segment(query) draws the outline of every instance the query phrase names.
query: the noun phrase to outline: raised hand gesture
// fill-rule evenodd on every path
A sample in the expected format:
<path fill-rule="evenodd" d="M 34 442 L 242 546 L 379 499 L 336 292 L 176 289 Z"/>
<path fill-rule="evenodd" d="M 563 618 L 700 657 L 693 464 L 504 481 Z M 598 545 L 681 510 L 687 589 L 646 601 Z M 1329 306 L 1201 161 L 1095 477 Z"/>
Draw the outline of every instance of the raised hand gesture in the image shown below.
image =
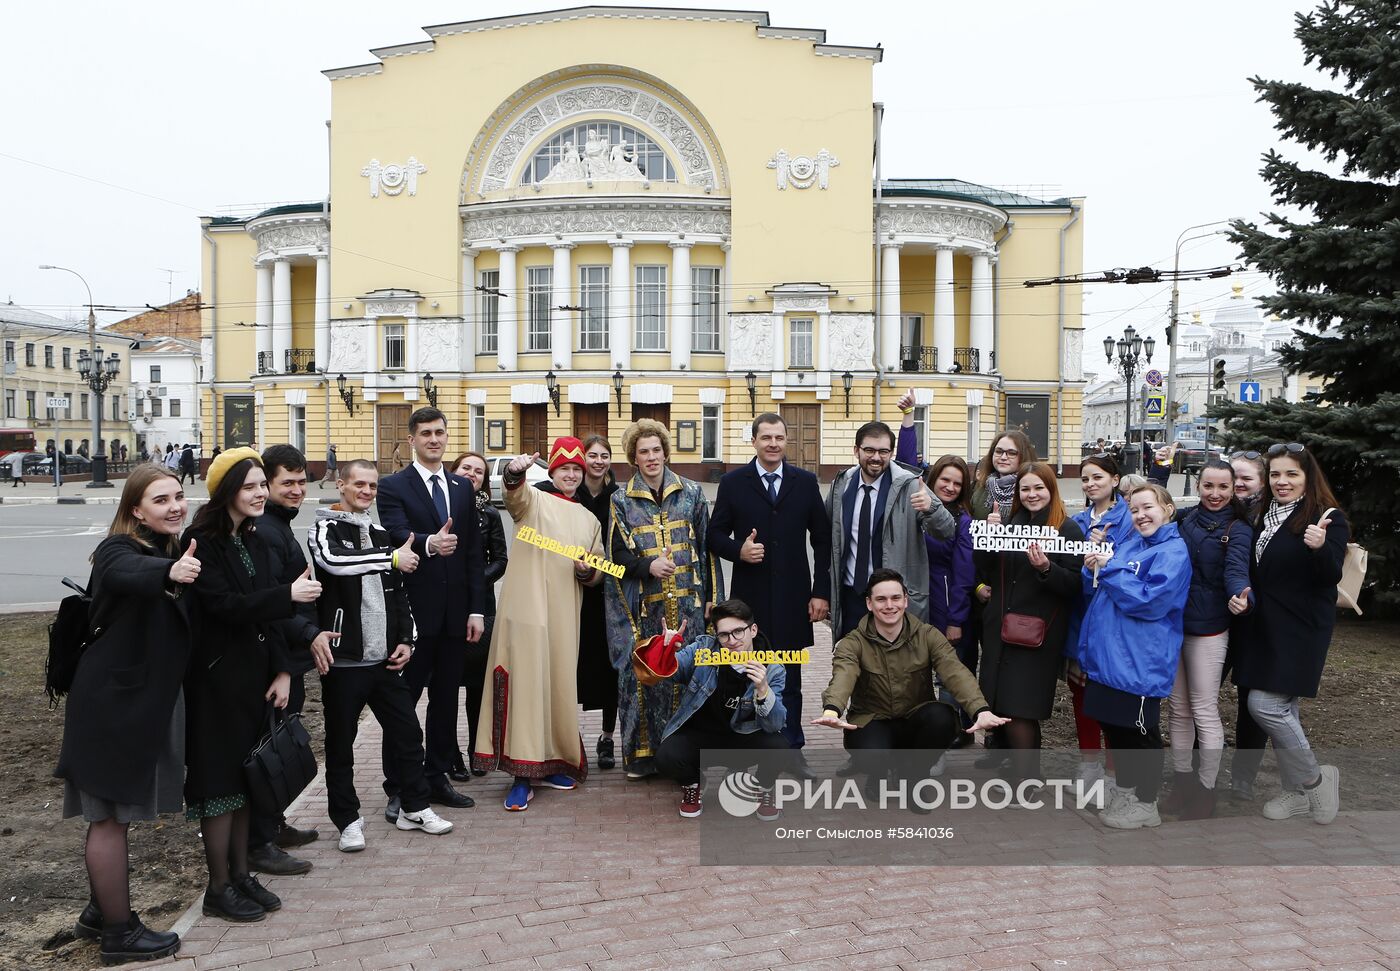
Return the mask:
<path fill-rule="evenodd" d="M 429 549 L 437 556 L 451 556 L 457 548 L 458 538 L 452 531 L 453 519 L 449 516 L 439 531 L 428 538 L 427 544 Z"/>
<path fill-rule="evenodd" d="M 172 582 L 184 584 L 193 583 L 201 573 L 201 563 L 195 555 L 197 541 L 192 537 L 189 547 L 171 566 L 168 575 Z"/>
<path fill-rule="evenodd" d="M 415 539 L 415 534 L 410 531 L 405 542 L 395 552 L 396 569 L 405 574 L 413 573 L 419 564 L 419 556 L 411 549 Z"/>
<path fill-rule="evenodd" d="M 765 550 L 764 545 L 756 540 L 757 531 L 755 527 L 741 545 L 740 558 L 744 563 L 757 564 L 763 562 Z"/>
<path fill-rule="evenodd" d="M 1309 524 L 1304 533 L 1303 540 L 1308 549 L 1317 550 L 1324 545 L 1326 538 L 1326 532 L 1331 523 L 1330 511 L 1316 524 Z"/>
<path fill-rule="evenodd" d="M 318 599 L 322 591 L 322 585 L 313 578 L 311 564 L 306 569 L 291 585 L 291 599 L 297 603 L 310 603 Z"/>

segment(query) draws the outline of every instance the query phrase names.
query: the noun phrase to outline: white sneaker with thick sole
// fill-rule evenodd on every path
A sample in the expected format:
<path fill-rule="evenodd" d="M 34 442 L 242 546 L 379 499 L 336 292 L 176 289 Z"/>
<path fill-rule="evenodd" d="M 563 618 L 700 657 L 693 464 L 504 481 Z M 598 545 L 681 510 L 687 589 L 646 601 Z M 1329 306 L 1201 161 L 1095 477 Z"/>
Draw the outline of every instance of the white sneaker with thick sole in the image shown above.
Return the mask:
<path fill-rule="evenodd" d="M 946 770 L 946 752 L 932 765 L 929 771 L 929 776 L 934 778 L 942 776 Z"/>
<path fill-rule="evenodd" d="M 447 833 L 453 829 L 453 823 L 438 816 L 429 806 L 420 811 L 411 813 L 406 811 L 401 811 L 396 822 L 397 828 L 401 830 L 420 830 L 431 835 L 439 835 Z"/>
<path fill-rule="evenodd" d="M 361 817 L 345 827 L 341 832 L 339 842 L 339 851 L 347 853 L 363 851 L 366 845 L 363 827 L 365 820 Z"/>
<path fill-rule="evenodd" d="M 1285 820 L 1295 816 L 1308 816 L 1312 811 L 1308 796 L 1301 791 L 1286 791 L 1267 801 L 1262 808 L 1262 816 L 1272 820 Z"/>
<path fill-rule="evenodd" d="M 1107 793 L 1107 804 L 1098 812 L 1101 819 L 1111 814 L 1121 812 L 1122 808 L 1130 798 L 1135 798 L 1134 790 L 1121 788 L 1114 785 L 1110 785 L 1106 787 Z"/>
<path fill-rule="evenodd" d="M 1305 794 L 1314 822 L 1325 825 L 1331 823 L 1335 818 L 1339 809 L 1339 770 L 1333 765 L 1320 765 L 1321 782 L 1312 789 L 1305 790 Z"/>
<path fill-rule="evenodd" d="M 1076 780 L 1086 790 L 1095 783 L 1106 778 L 1103 765 L 1097 761 L 1081 762 L 1076 774 Z"/>
<path fill-rule="evenodd" d="M 1118 807 L 1117 811 L 1111 811 L 1104 814 L 1102 820 L 1105 825 L 1114 828 L 1127 830 L 1159 826 L 1161 821 L 1156 802 L 1146 803 L 1138 801 L 1135 795 L 1129 795 Z"/>

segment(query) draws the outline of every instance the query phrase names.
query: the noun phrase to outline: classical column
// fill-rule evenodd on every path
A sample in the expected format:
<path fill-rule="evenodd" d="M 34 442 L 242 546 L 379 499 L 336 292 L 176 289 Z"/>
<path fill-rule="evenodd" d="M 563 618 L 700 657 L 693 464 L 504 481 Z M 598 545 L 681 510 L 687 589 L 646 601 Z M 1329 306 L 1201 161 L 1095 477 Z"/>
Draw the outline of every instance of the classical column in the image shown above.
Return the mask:
<path fill-rule="evenodd" d="M 972 253 L 970 308 L 970 344 L 977 352 L 977 370 L 983 373 L 990 371 L 993 342 L 992 314 L 993 300 L 990 253 L 983 251 Z"/>
<path fill-rule="evenodd" d="M 671 365 L 673 370 L 689 369 L 691 361 L 693 322 L 695 310 L 693 303 L 691 279 L 691 250 L 694 241 L 680 239 L 669 242 L 673 255 L 671 273 L 671 334 Z"/>
<path fill-rule="evenodd" d="M 772 357 L 771 367 L 774 372 L 780 372 L 786 370 L 786 351 L 785 318 L 783 314 L 775 312 L 771 314 L 771 335 Z"/>
<path fill-rule="evenodd" d="M 609 313 L 609 347 L 612 360 L 619 369 L 629 369 L 631 365 L 631 352 L 633 329 L 631 318 L 632 274 L 630 250 L 633 244 L 631 240 L 615 239 L 608 242 L 612 248 L 610 278 Z"/>
<path fill-rule="evenodd" d="M 498 299 L 497 363 L 502 370 L 513 373 L 517 367 L 518 341 L 518 310 L 521 304 L 521 295 L 517 287 L 516 255 L 522 248 L 518 246 L 504 246 L 499 248 L 499 289 L 505 295 Z"/>
<path fill-rule="evenodd" d="M 315 259 L 314 351 L 314 360 L 316 368 L 322 371 L 326 369 L 329 358 L 330 330 L 330 287 L 329 256 L 319 255 Z"/>
<path fill-rule="evenodd" d="M 902 326 L 899 256 L 902 243 L 884 242 L 881 246 L 882 274 L 879 308 L 881 319 L 881 345 L 879 349 L 878 365 L 881 371 L 897 371 L 900 365 L 900 345 Z"/>
<path fill-rule="evenodd" d="M 551 281 L 551 307 L 550 311 L 552 360 L 562 368 L 567 369 L 572 366 L 573 330 L 574 311 L 557 309 L 572 304 L 572 265 L 571 252 L 576 244 L 566 242 L 557 242 L 549 244 L 553 254 L 553 265 Z"/>
<path fill-rule="evenodd" d="M 291 347 L 292 329 L 291 284 L 291 265 L 288 260 L 279 258 L 273 261 L 272 315 L 272 339 L 273 369 L 279 373 L 284 373 L 286 352 Z"/>
<path fill-rule="evenodd" d="M 272 337 L 273 269 L 270 261 L 256 264 L 256 291 L 254 316 L 255 328 L 255 346 L 260 359 L 255 365 L 266 359 L 268 370 L 272 369 L 271 357 L 273 344 Z"/>
<path fill-rule="evenodd" d="M 935 246 L 935 268 L 933 310 L 933 332 L 937 369 L 942 372 L 951 371 L 954 361 L 954 298 L 953 247 L 945 245 Z"/>
<path fill-rule="evenodd" d="M 830 316 L 829 312 L 820 312 L 815 315 L 813 340 L 815 352 L 815 369 L 820 372 L 825 372 L 830 369 L 829 360 L 829 350 Z"/>
<path fill-rule="evenodd" d="M 461 341 L 460 369 L 464 372 L 474 372 L 477 347 L 477 330 L 476 326 L 478 301 L 475 289 L 476 283 L 475 260 L 479 250 L 465 247 L 462 251 L 460 310 L 463 319 Z"/>

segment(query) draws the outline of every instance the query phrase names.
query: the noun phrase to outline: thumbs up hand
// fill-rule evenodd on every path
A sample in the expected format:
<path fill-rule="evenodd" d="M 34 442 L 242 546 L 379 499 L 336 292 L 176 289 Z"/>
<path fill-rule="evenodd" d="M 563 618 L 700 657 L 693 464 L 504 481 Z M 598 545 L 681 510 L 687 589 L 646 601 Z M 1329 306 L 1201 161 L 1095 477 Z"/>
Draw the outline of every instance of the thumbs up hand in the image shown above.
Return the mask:
<path fill-rule="evenodd" d="M 419 563 L 419 557 L 412 548 L 415 538 L 415 534 L 410 532 L 404 544 L 395 550 L 394 563 L 396 569 L 405 574 L 414 573 Z"/>
<path fill-rule="evenodd" d="M 507 473 L 514 475 L 518 475 L 522 474 L 539 459 L 539 452 L 528 455 L 522 454 L 511 460 L 507 467 Z"/>
<path fill-rule="evenodd" d="M 1249 598 L 1251 587 L 1245 587 L 1240 593 L 1230 598 L 1228 602 L 1228 607 L 1232 614 L 1239 615 L 1246 613 L 1250 609 Z"/>
<path fill-rule="evenodd" d="M 291 599 L 297 603 L 310 603 L 318 599 L 321 594 L 321 584 L 312 577 L 312 568 L 309 564 L 305 571 L 291 584 Z"/>
<path fill-rule="evenodd" d="M 915 511 L 919 512 L 928 512 L 933 507 L 933 499 L 931 495 L 925 487 L 920 485 L 918 489 L 911 497 L 910 504 Z"/>
<path fill-rule="evenodd" d="M 1325 516 L 1316 524 L 1309 524 L 1304 533 L 1303 540 L 1308 549 L 1317 550 L 1322 547 L 1326 539 L 1326 531 L 1331 522 L 1329 516 Z"/>
<path fill-rule="evenodd" d="M 763 561 L 765 553 L 765 548 L 763 544 L 756 541 L 757 531 L 755 527 L 741 545 L 740 557 L 743 562 L 751 564 L 757 564 Z"/>
<path fill-rule="evenodd" d="M 185 584 L 192 583 L 198 578 L 201 570 L 201 563 L 195 556 L 197 541 L 192 538 L 188 549 L 171 566 L 168 575 L 172 582 Z"/>
<path fill-rule="evenodd" d="M 429 550 L 433 555 L 442 556 L 451 556 L 457 548 L 458 539 L 452 531 L 453 518 L 449 517 L 438 532 L 429 537 L 427 542 Z"/>

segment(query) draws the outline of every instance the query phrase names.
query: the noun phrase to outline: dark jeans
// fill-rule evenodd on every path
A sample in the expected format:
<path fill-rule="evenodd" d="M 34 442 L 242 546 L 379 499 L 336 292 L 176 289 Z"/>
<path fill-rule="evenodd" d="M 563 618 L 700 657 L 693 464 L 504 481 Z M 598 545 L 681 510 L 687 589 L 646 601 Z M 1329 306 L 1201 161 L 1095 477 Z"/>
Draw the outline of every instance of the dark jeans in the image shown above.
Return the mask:
<path fill-rule="evenodd" d="M 863 590 L 858 591 L 843 584 L 840 589 L 841 605 L 841 630 L 834 636 L 834 641 L 838 641 L 855 628 L 868 612 Z"/>
<path fill-rule="evenodd" d="M 484 691 L 487 664 L 491 638 L 494 629 L 495 615 L 486 616 L 483 635 L 476 644 L 467 643 L 465 647 L 462 683 L 465 688 L 465 711 L 468 722 L 468 745 L 464 762 L 469 765 L 471 753 L 475 750 L 480 712 Z"/>
<path fill-rule="evenodd" d="M 415 651 L 403 674 L 409 688 L 412 705 L 415 709 L 426 687 L 429 695 L 425 724 L 426 755 L 424 771 L 430 785 L 446 784 L 446 775 L 457 753 L 458 695 L 463 673 L 466 643 L 463 635 L 452 637 L 424 637 L 419 640 Z M 382 754 L 385 792 L 392 797 L 399 794 L 401 783 L 395 770 L 396 760 L 386 736 Z"/>
<path fill-rule="evenodd" d="M 1159 725 L 1149 725 L 1145 734 L 1135 726 L 1121 726 L 1100 722 L 1109 750 L 1113 753 L 1116 782 L 1120 788 L 1133 789 L 1138 800 L 1145 803 L 1155 802 L 1160 789 L 1165 756 Z"/>
<path fill-rule="evenodd" d="M 1241 686 L 1238 690 L 1238 707 L 1235 731 L 1236 752 L 1232 762 L 1231 775 L 1232 787 L 1237 780 L 1253 785 L 1263 759 L 1268 742 L 1268 736 L 1251 715 L 1248 708 L 1250 689 Z"/>
<path fill-rule="evenodd" d="M 894 752 L 901 750 L 930 750 L 940 753 L 948 748 L 960 729 L 957 709 L 941 701 L 923 705 L 906 716 L 890 719 L 875 719 L 860 728 L 845 732 L 843 740 L 857 770 L 879 778 L 888 775 L 894 767 Z"/>
<path fill-rule="evenodd" d="M 381 727 L 385 749 L 390 755 L 400 787 L 401 808 L 407 812 L 417 812 L 429 806 L 429 790 L 423 771 L 422 737 L 407 680 L 380 663 L 372 666 L 334 668 L 321 678 L 325 718 L 325 772 L 329 816 L 338 829 L 343 829 L 359 817 L 360 804 L 354 783 L 354 748 L 360 715 L 367 704 Z"/>
<path fill-rule="evenodd" d="M 787 719 L 781 733 L 792 749 L 802 749 L 805 744 L 805 735 L 803 730 L 802 709 L 802 686 L 801 682 L 802 664 L 785 664 L 785 681 L 782 697 Z"/>
<path fill-rule="evenodd" d="M 769 733 L 761 730 L 750 734 L 714 731 L 682 725 L 662 742 L 656 754 L 656 764 L 661 774 L 683 785 L 695 785 L 701 781 L 701 753 L 705 749 L 787 750 L 791 747 L 781 733 Z M 755 774 L 763 788 L 771 788 L 776 780 L 777 766 L 760 759 Z"/>
<path fill-rule="evenodd" d="M 274 841 L 285 817 L 281 814 L 268 816 L 253 811 L 250 818 L 249 841 L 249 849 L 257 849 Z M 292 675 L 289 691 L 289 700 L 285 714 L 302 713 L 305 701 L 304 675 Z"/>

